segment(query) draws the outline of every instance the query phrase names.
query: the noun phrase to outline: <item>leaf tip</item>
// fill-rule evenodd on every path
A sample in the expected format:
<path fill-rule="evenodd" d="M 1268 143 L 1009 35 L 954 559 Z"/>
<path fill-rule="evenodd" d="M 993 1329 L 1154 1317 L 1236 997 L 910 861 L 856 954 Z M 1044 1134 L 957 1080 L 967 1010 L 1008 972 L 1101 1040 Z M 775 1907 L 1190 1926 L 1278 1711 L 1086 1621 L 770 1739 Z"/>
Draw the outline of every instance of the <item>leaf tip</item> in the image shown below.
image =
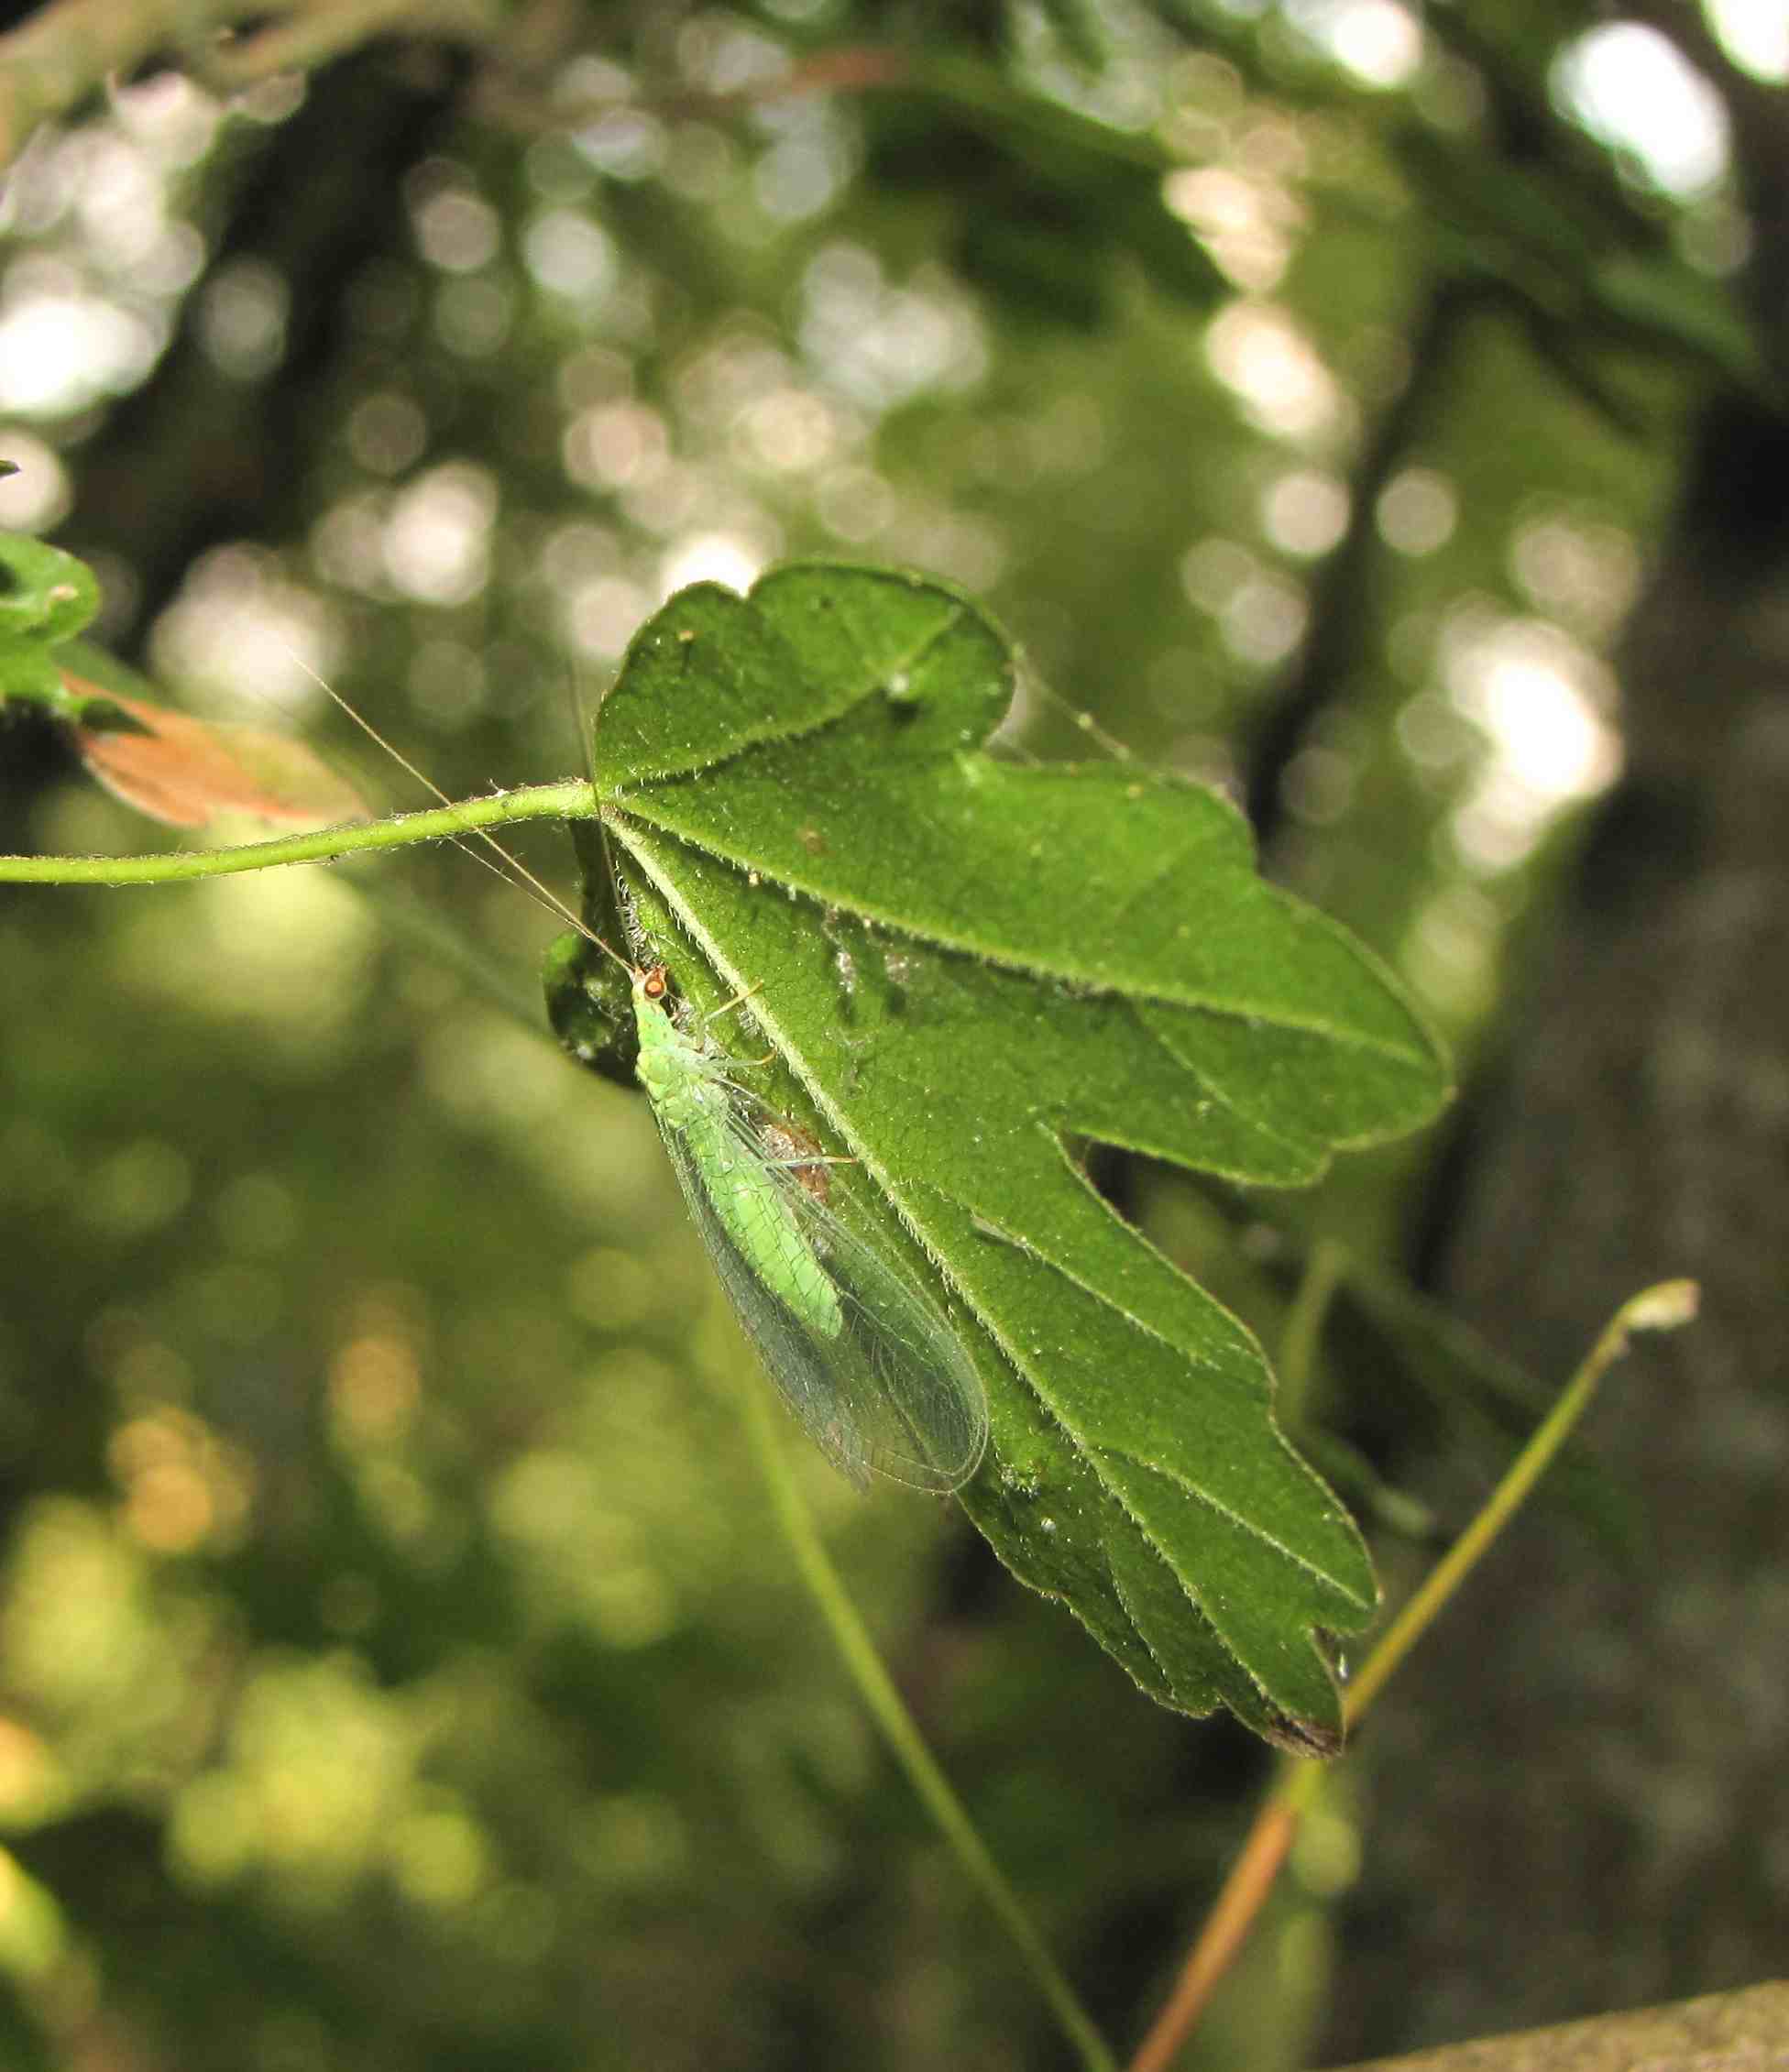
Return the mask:
<path fill-rule="evenodd" d="M 1342 1753 L 1346 1737 L 1341 1723 L 1311 1719 L 1279 1714 L 1258 1723 L 1263 1736 L 1275 1746 L 1291 1756 L 1312 1760 L 1331 1760 Z"/>

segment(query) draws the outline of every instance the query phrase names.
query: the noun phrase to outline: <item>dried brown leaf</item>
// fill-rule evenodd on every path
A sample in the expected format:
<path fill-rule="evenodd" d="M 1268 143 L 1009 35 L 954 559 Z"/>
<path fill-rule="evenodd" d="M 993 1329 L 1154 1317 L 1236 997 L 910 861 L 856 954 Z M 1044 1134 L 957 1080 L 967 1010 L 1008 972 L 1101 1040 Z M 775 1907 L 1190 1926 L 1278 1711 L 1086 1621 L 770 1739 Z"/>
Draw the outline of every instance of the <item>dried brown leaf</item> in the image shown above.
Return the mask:
<path fill-rule="evenodd" d="M 125 804 L 169 826 L 202 829 L 226 814 L 244 814 L 286 829 L 305 829 L 368 817 L 368 808 L 355 788 L 325 765 L 311 747 L 292 737 L 251 728 L 208 722 L 66 675 L 67 687 L 76 696 L 104 698 L 127 714 L 141 731 L 75 727 L 74 734 L 82 762 L 93 775 Z"/>

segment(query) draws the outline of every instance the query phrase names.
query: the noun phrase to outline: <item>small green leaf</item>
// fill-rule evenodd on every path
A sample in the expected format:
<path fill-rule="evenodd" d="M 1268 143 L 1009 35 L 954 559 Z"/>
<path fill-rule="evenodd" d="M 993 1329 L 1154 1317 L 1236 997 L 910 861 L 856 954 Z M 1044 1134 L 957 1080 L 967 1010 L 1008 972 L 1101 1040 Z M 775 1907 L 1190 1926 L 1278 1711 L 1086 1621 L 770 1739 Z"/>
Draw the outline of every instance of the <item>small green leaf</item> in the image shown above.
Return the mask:
<path fill-rule="evenodd" d="M 57 642 L 73 636 L 95 616 L 99 604 L 98 584 L 91 570 L 75 557 L 28 535 L 0 533 L 0 638 L 33 637 Z"/>
<path fill-rule="evenodd" d="M 80 630 L 98 612 L 99 587 L 91 570 L 73 556 L 25 534 L 0 533 L 0 700 L 19 696 L 49 705 L 64 718 L 72 716 L 61 689 L 60 667 L 52 651 Z"/>
<path fill-rule="evenodd" d="M 1247 829 L 1230 806 L 1191 783 L 1124 764 L 1026 767 L 996 761 L 983 746 L 1011 696 L 1011 651 L 986 619 L 948 586 L 880 571 L 809 563 L 774 572 L 745 599 L 712 585 L 682 592 L 641 632 L 601 717 L 596 776 L 609 829 L 624 856 L 638 924 L 684 990 L 756 988 L 751 1009 L 786 1075 L 790 1100 L 855 1160 L 886 1242 L 936 1274 L 990 1397 L 991 1455 L 962 1499 L 1015 1573 L 1063 1600 L 1154 1697 L 1196 1714 L 1224 1704 L 1262 1732 L 1309 1752 L 1338 1745 L 1340 1706 L 1316 1634 L 1357 1630 L 1377 1603 L 1372 1572 L 1352 1520 L 1274 1427 L 1268 1365 L 1248 1332 L 1117 1217 L 1090 1185 L 1072 1147 L 1091 1139 L 1244 1180 L 1286 1185 L 1315 1179 L 1336 1146 L 1377 1142 L 1432 1115 L 1447 1089 L 1436 1045 L 1383 971 L 1339 927 L 1256 877 Z"/>

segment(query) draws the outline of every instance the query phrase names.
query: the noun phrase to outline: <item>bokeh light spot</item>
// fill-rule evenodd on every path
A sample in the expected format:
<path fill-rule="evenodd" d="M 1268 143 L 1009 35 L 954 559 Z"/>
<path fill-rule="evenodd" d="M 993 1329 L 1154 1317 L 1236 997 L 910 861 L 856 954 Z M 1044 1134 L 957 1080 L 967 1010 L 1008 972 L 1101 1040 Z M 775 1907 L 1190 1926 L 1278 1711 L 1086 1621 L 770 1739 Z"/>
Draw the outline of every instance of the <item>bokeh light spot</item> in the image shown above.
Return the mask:
<path fill-rule="evenodd" d="M 1685 197 L 1708 190 L 1724 175 L 1729 160 L 1729 120 L 1718 93 L 1662 31 L 1630 20 L 1590 29 L 1558 58 L 1553 68 L 1553 90 L 1567 112 L 1601 142 L 1629 155 L 1653 185 Z"/>

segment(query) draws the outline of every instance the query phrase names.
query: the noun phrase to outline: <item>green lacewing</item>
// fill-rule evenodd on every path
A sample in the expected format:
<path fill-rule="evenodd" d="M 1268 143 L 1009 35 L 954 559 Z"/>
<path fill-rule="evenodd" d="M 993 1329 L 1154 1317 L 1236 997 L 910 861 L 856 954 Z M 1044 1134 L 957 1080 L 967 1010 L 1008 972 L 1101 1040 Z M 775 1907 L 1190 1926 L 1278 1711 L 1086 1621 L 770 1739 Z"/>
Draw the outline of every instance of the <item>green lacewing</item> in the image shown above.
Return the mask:
<path fill-rule="evenodd" d="M 981 1383 L 942 1311 L 905 1269 L 835 1214 L 826 1198 L 829 1160 L 739 1081 L 738 1066 L 708 1037 L 706 1021 L 692 1033 L 672 1013 L 665 969 L 632 970 L 632 997 L 640 1049 L 637 1069 L 683 1193 L 737 1315 L 792 1413 L 833 1464 L 858 1484 L 873 1475 L 944 1494 L 967 1482 L 980 1463 L 987 1437 L 987 1409 Z"/>
<path fill-rule="evenodd" d="M 834 1465 L 861 1486 L 872 1475 L 942 1495 L 971 1478 L 985 1451 L 989 1417 L 982 1382 L 941 1310 L 900 1261 L 843 1220 L 829 1204 L 829 1168 L 856 1161 L 827 1157 L 800 1126 L 779 1115 L 741 1080 L 743 1067 L 711 1039 L 708 1023 L 744 1003 L 743 993 L 691 1026 L 679 1017 L 664 965 L 641 967 L 618 953 L 488 833 L 482 837 L 510 874 L 629 975 L 638 1046 L 637 1069 L 683 1194 L 736 1314 L 793 1415 Z M 436 787 L 325 683 L 321 687 L 414 778 L 443 798 Z"/>

